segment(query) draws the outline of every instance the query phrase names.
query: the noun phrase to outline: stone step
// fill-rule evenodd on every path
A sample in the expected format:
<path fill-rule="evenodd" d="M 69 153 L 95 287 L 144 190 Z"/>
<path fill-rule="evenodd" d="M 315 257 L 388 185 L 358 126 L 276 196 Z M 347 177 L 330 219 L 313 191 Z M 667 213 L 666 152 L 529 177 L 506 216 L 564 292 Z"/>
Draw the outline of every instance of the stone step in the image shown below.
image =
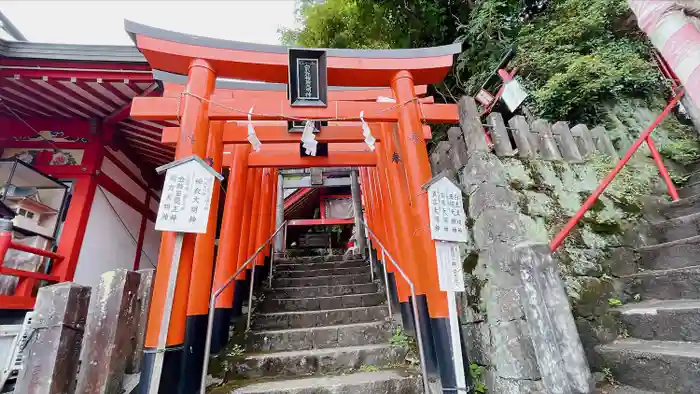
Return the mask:
<path fill-rule="evenodd" d="M 695 213 L 700 212 L 700 193 L 692 196 L 680 199 L 676 201 L 665 203 L 659 206 L 659 213 L 664 217 L 669 219 L 683 216 Z"/>
<path fill-rule="evenodd" d="M 369 262 L 365 260 L 347 260 L 349 261 L 326 262 L 319 262 L 315 263 L 305 262 L 281 263 L 279 264 L 275 263 L 274 268 L 275 275 L 279 272 L 304 270 L 315 271 L 323 269 L 346 268 L 364 267 L 368 269 L 369 265 Z"/>
<path fill-rule="evenodd" d="M 299 351 L 253 354 L 246 356 L 235 364 L 234 372 L 237 376 L 247 378 L 274 377 L 297 377 L 314 375 L 341 374 L 359 370 L 363 365 L 380 367 L 404 362 L 408 348 L 393 347 L 388 344 L 375 344 L 349 347 L 303 350 Z"/>
<path fill-rule="evenodd" d="M 700 182 L 697 182 L 693 183 L 689 183 L 687 184 L 683 187 L 678 190 L 679 196 L 681 198 L 687 198 L 693 196 L 697 194 L 700 194 Z"/>
<path fill-rule="evenodd" d="M 347 261 L 361 259 L 363 258 L 360 256 L 349 256 L 347 257 L 342 254 L 337 255 L 322 255 L 306 256 L 290 257 L 278 258 L 274 260 L 280 264 L 299 263 L 309 263 L 332 262 Z"/>
<path fill-rule="evenodd" d="M 688 178 L 686 182 L 686 184 L 692 184 L 700 182 L 700 171 L 695 171 L 691 173 L 690 173 Z"/>
<path fill-rule="evenodd" d="M 651 230 L 654 238 L 660 242 L 669 242 L 694 237 L 700 235 L 700 212 L 671 219 L 651 224 Z"/>
<path fill-rule="evenodd" d="M 280 278 L 304 278 L 320 276 L 327 276 L 350 275 L 370 273 L 368 265 L 357 267 L 339 267 L 323 269 L 317 269 L 315 270 L 306 268 L 298 270 L 278 270 L 273 277 Z"/>
<path fill-rule="evenodd" d="M 392 325 L 387 320 L 378 322 L 359 323 L 308 328 L 280 330 L 258 331 L 251 331 L 248 336 L 248 349 L 253 352 L 284 352 L 288 351 L 343 347 L 385 343 L 388 343 L 393 334 Z"/>
<path fill-rule="evenodd" d="M 375 283 L 365 283 L 367 284 L 345 285 L 319 286 L 291 287 L 270 289 L 267 293 L 267 297 L 272 298 L 305 298 L 324 297 L 344 295 L 373 293 L 379 291 L 378 285 Z"/>
<path fill-rule="evenodd" d="M 664 394 L 656 391 L 650 391 L 638 389 L 630 386 L 617 386 L 619 387 L 614 387 L 608 390 L 601 390 L 595 393 L 606 394 Z"/>
<path fill-rule="evenodd" d="M 283 278 L 275 277 L 273 280 L 273 288 L 299 287 L 318 286 L 347 285 L 351 285 L 371 283 L 371 274 L 367 272 L 363 274 L 345 275 L 338 275 L 320 276 L 305 278 Z"/>
<path fill-rule="evenodd" d="M 696 236 L 665 243 L 638 248 L 639 257 L 639 267 L 646 270 L 657 270 L 681 268 L 700 265 L 700 236 Z"/>
<path fill-rule="evenodd" d="M 675 299 L 700 299 L 700 265 L 691 267 L 665 270 L 647 271 L 621 278 L 624 282 L 626 293 L 632 295 L 640 294 L 647 299 L 674 300 Z"/>
<path fill-rule="evenodd" d="M 700 300 L 648 300 L 643 302 L 629 304 L 613 310 L 619 317 L 625 326 L 629 335 L 635 338 L 649 340 L 677 341 L 700 342 Z"/>
<path fill-rule="evenodd" d="M 256 315 L 253 322 L 253 329 L 262 329 L 269 330 L 293 328 L 306 328 L 367 322 L 382 321 L 388 316 L 388 309 L 384 306 L 352 308 L 318 311 L 287 312 L 271 313 L 261 313 Z"/>
<path fill-rule="evenodd" d="M 596 350 L 610 368 L 615 380 L 642 389 L 659 391 L 667 393 L 689 394 L 698 392 L 698 382 L 700 382 L 700 344 L 691 342 L 655 341 L 627 338 L 603 345 L 598 346 Z"/>
<path fill-rule="evenodd" d="M 261 310 L 264 312 L 305 311 L 310 311 L 336 309 L 359 307 L 377 306 L 386 301 L 386 295 L 383 293 L 376 292 L 374 293 L 346 295 L 326 297 L 304 298 L 266 298 L 263 303 Z"/>
<path fill-rule="evenodd" d="M 337 376 L 327 376 L 288 380 L 278 379 L 273 381 L 250 384 L 233 390 L 220 391 L 216 390 L 211 394 L 326 394 L 418 394 L 423 392 L 421 380 L 418 373 L 407 373 L 403 371 L 386 370 L 375 372 L 361 372 Z"/>

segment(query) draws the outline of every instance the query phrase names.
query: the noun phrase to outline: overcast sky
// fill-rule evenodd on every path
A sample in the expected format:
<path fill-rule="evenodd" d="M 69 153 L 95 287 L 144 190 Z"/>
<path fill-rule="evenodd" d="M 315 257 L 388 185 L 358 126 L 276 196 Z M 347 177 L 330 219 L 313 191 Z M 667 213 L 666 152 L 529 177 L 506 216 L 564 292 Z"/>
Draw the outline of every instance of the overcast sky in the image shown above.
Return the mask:
<path fill-rule="evenodd" d="M 295 19 L 295 0 L 236 0 L 144 1 L 140 0 L 104 1 L 98 0 L 68 1 L 56 0 L 50 1 L 10 0 L 0 2 L 0 9 L 26 37 L 29 41 L 53 43 L 119 45 L 131 45 L 131 41 L 123 27 L 123 20 L 128 19 L 153 26 L 185 33 L 241 41 L 270 44 L 279 44 L 278 27 L 293 27 Z"/>

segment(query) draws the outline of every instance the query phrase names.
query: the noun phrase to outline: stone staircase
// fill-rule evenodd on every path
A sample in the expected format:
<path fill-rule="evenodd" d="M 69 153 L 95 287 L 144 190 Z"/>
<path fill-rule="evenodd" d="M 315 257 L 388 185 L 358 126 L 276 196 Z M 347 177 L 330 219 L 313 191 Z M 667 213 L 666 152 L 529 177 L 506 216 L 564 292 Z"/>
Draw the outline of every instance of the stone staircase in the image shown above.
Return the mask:
<path fill-rule="evenodd" d="M 386 305 L 386 298 L 377 281 L 372 282 L 368 261 L 355 259 L 344 260 L 342 256 L 307 256 L 276 261 L 272 288 L 264 291 L 255 307 L 251 330 L 245 337 L 245 354 L 229 351 L 226 357 L 224 383 L 212 391 L 213 393 L 338 394 L 362 393 L 411 394 L 422 392 L 420 374 L 416 367 L 407 367 L 406 358 L 410 349 L 390 344 L 394 329 Z"/>
<path fill-rule="evenodd" d="M 630 302 L 614 310 L 626 335 L 613 342 L 598 346 L 597 351 L 611 371 L 616 380 L 641 390 L 630 390 L 629 393 L 700 393 L 700 171 L 692 176 L 687 186 L 679 191 L 682 198 L 678 201 L 661 203 L 653 216 L 650 235 L 657 243 L 636 249 L 635 273 L 622 278 L 625 293 Z"/>

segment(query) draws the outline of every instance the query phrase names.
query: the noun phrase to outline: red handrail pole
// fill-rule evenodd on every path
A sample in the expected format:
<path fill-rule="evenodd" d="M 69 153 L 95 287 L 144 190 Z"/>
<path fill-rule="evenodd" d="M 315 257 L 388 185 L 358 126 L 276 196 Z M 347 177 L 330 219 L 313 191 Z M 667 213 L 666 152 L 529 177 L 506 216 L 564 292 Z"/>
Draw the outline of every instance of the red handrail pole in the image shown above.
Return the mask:
<path fill-rule="evenodd" d="M 598 198 L 609 185 L 624 166 L 638 149 L 649 137 L 651 133 L 661 122 L 668 114 L 684 94 L 682 89 L 669 103 L 664 110 L 656 119 L 640 136 L 628 150 L 620 161 L 616 165 L 614 169 L 609 172 L 600 184 L 586 200 L 582 206 L 559 233 L 555 236 L 550 245 L 552 252 L 556 251 L 566 237 L 590 208 L 591 208 Z"/>
<path fill-rule="evenodd" d="M 2 267 L 8 250 L 9 250 L 12 242 L 12 232 L 0 232 L 0 267 Z"/>
<path fill-rule="evenodd" d="M 656 148 L 650 135 L 646 140 L 648 146 L 653 158 L 666 185 L 669 193 L 673 201 L 679 200 L 679 196 L 668 171 L 664 165 L 661 156 Z"/>
<path fill-rule="evenodd" d="M 64 256 L 51 252 L 45 250 L 13 242 L 10 242 L 10 248 L 16 250 L 38 255 L 43 257 L 47 257 L 53 259 L 57 262 L 63 261 Z"/>

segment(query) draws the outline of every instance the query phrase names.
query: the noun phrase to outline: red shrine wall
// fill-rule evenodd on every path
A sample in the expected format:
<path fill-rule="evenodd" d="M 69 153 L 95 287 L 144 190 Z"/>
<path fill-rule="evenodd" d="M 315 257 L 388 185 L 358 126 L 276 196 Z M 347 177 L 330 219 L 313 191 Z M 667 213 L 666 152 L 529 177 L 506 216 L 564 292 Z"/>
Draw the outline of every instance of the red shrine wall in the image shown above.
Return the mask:
<path fill-rule="evenodd" d="M 92 286 L 98 285 L 100 274 L 115 269 L 134 269 L 143 215 L 138 211 L 103 187 L 98 185 L 90 212 L 84 239 L 80 253 L 74 281 L 81 284 Z M 160 243 L 160 233 L 155 231 L 154 221 L 146 220 L 138 268 L 156 268 Z M 105 157 L 102 162 L 101 171 L 118 184 L 139 201 L 145 201 L 147 191 L 134 181 L 123 171 L 113 163 L 111 158 Z M 127 167 L 142 181 L 138 167 L 118 151 L 114 151 L 106 147 L 112 157 Z M 157 211 L 157 202 L 149 197 L 151 210 Z"/>

